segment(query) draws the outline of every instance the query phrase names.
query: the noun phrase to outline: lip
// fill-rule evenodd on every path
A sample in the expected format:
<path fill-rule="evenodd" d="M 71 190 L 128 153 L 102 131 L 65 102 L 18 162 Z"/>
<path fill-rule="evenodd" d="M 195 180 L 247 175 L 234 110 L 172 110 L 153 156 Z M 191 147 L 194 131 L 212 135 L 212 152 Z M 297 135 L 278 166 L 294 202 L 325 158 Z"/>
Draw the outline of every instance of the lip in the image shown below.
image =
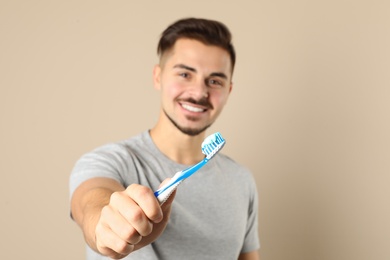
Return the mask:
<path fill-rule="evenodd" d="M 197 114 L 197 115 L 202 114 L 208 111 L 208 107 L 203 106 L 199 105 L 189 102 L 178 102 L 180 106 L 186 113 Z"/>

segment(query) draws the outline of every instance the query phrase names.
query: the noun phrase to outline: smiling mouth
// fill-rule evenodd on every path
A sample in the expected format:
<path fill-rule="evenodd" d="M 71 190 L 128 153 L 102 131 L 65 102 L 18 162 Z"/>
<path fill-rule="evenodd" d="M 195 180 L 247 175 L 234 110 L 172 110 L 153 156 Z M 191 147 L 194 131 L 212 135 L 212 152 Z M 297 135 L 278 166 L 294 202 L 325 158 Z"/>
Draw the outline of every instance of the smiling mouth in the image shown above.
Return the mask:
<path fill-rule="evenodd" d="M 182 107 L 186 110 L 191 112 L 202 113 L 200 112 L 204 112 L 208 109 L 198 107 L 192 106 L 189 104 L 181 104 Z"/>

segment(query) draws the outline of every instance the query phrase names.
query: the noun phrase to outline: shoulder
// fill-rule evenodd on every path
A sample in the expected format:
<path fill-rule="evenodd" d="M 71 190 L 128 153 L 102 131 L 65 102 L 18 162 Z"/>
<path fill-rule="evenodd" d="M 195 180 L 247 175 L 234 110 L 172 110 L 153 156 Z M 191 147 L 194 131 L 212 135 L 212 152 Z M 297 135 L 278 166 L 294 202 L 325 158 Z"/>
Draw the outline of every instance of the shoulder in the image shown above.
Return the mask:
<path fill-rule="evenodd" d="M 143 142 L 144 133 L 137 135 L 128 139 L 115 142 L 111 142 L 100 146 L 84 154 L 81 158 L 89 157 L 99 159 L 103 159 L 104 158 L 110 160 L 117 161 L 121 161 L 125 160 L 126 161 L 131 157 L 137 154 L 139 150 L 143 149 L 148 146 Z"/>
<path fill-rule="evenodd" d="M 123 179 L 127 172 L 132 171 L 134 167 L 134 162 L 137 161 L 137 151 L 139 136 L 136 136 L 126 140 L 108 143 L 100 146 L 84 154 L 78 159 L 73 168 L 71 174 L 71 182 L 76 186 L 87 179 L 95 177 L 106 177 L 113 178 L 123 184 Z"/>

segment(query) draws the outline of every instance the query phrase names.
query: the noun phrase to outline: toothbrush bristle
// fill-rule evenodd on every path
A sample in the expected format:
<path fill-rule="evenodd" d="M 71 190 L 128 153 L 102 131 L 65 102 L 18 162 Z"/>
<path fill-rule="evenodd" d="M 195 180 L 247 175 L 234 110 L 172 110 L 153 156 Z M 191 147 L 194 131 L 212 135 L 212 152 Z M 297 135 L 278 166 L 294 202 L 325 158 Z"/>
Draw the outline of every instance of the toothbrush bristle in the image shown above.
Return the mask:
<path fill-rule="evenodd" d="M 207 137 L 204 141 L 202 145 L 202 151 L 206 156 L 209 159 L 213 157 L 224 145 L 226 141 L 225 140 L 219 132 L 217 132 Z"/>

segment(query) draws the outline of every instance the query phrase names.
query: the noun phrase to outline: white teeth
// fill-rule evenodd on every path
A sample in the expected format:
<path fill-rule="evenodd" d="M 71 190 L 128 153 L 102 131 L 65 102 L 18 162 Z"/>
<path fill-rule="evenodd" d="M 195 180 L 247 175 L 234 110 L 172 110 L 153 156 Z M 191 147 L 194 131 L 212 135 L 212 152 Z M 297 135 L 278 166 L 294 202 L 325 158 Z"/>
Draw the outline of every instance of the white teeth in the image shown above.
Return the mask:
<path fill-rule="evenodd" d="M 202 112 L 205 110 L 197 107 L 195 107 L 191 106 L 187 104 L 182 104 L 182 107 L 187 110 L 193 112 Z"/>

